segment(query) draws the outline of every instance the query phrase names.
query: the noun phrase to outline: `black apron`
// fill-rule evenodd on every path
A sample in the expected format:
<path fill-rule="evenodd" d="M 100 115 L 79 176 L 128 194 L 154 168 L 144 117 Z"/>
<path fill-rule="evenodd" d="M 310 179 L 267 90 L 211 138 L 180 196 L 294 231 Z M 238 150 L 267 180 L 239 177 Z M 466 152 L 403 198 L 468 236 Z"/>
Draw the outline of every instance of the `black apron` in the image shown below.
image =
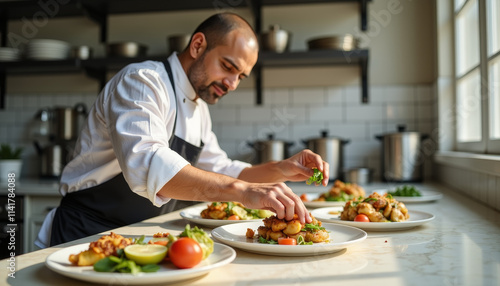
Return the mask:
<path fill-rule="evenodd" d="M 199 202 L 177 200 L 173 199 L 161 207 L 154 206 L 150 200 L 133 192 L 126 182 L 122 173 L 99 185 L 86 189 L 66 194 L 57 209 L 53 220 L 50 246 L 52 246 L 123 226 L 131 224 L 192 205 Z M 191 144 L 175 135 L 177 116 L 177 100 L 172 70 L 167 60 L 164 65 L 173 88 L 176 107 L 176 112 L 172 136 L 169 141 L 170 147 L 194 166 L 197 162 L 203 146 L 203 141 L 200 147 Z"/>

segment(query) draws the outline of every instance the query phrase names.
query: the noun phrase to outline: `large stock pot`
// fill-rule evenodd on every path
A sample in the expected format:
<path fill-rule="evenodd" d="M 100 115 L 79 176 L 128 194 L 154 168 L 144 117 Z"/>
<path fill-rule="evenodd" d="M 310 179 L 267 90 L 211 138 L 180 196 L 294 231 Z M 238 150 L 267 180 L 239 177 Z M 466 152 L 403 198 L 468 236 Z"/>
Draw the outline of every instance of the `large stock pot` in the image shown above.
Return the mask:
<path fill-rule="evenodd" d="M 328 131 L 321 131 L 321 137 L 307 139 L 303 141 L 307 148 L 314 152 L 318 154 L 322 157 L 324 161 L 328 162 L 330 166 L 329 179 L 331 181 L 342 178 L 343 164 L 343 146 L 350 141 L 338 137 L 328 136 Z"/>

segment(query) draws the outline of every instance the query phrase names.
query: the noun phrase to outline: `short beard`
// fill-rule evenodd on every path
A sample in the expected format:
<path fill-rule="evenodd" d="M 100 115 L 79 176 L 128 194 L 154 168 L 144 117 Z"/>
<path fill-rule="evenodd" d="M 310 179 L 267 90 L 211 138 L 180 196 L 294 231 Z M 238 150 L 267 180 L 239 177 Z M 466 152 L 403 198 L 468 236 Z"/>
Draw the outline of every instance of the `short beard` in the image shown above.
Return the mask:
<path fill-rule="evenodd" d="M 195 61 L 188 70 L 188 78 L 196 93 L 200 98 L 208 104 L 212 105 L 218 102 L 219 98 L 215 93 L 210 93 L 210 86 L 217 85 L 221 89 L 227 93 L 227 88 L 220 83 L 213 82 L 208 85 L 205 85 L 202 83 L 207 82 L 208 75 L 207 77 L 205 66 L 203 61 L 204 61 L 206 50 L 199 59 Z"/>

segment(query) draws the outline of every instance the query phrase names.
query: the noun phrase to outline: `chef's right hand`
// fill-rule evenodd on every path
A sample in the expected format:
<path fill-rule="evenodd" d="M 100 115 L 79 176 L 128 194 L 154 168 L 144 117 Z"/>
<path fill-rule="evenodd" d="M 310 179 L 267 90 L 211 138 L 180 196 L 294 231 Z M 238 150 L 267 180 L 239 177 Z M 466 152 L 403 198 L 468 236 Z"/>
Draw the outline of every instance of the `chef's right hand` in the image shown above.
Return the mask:
<path fill-rule="evenodd" d="M 299 196 L 298 196 L 284 183 L 242 183 L 246 185 L 242 193 L 242 204 L 249 208 L 269 210 L 275 212 L 278 218 L 281 219 L 292 220 L 294 215 L 297 214 L 301 223 L 310 223 L 312 220 L 307 210 Z"/>

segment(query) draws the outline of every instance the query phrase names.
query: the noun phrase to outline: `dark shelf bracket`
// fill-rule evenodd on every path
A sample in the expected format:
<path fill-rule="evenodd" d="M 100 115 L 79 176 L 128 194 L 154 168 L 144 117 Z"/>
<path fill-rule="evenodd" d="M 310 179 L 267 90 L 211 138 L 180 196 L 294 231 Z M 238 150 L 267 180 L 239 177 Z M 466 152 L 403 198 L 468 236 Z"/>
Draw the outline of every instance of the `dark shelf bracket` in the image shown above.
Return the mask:
<path fill-rule="evenodd" d="M 7 38 L 8 24 L 8 20 L 7 9 L 0 11 L 0 26 L 1 40 L 0 44 L 2 47 L 6 47 L 7 45 Z"/>
<path fill-rule="evenodd" d="M 106 5 L 107 1 L 103 1 L 100 6 L 101 7 L 96 7 L 92 6 L 84 1 L 80 2 L 81 8 L 89 18 L 96 22 L 100 27 L 100 39 L 101 43 L 107 43 L 108 34 L 108 15 Z"/>
<path fill-rule="evenodd" d="M 103 89 L 107 81 L 107 69 L 105 68 L 92 68 L 86 67 L 85 70 L 87 75 L 99 81 L 100 85 L 100 89 L 99 91 Z"/>
<path fill-rule="evenodd" d="M 255 78 L 256 99 L 256 105 L 262 105 L 263 103 L 263 95 L 262 76 L 262 66 L 259 64 L 257 64 L 254 68 L 253 75 Z"/>
<path fill-rule="evenodd" d="M 0 72 L 0 110 L 4 110 L 5 108 L 6 87 L 6 73 L 4 72 Z"/>
<path fill-rule="evenodd" d="M 361 75 L 361 81 L 362 95 L 361 102 L 365 104 L 369 103 L 368 96 L 368 58 L 363 58 L 365 59 L 361 59 L 359 65 L 360 65 Z"/>
<path fill-rule="evenodd" d="M 361 26 L 361 30 L 364 31 L 366 31 L 368 27 L 367 26 L 367 4 L 368 0 L 358 0 L 360 1 L 359 5 L 360 5 Z"/>

